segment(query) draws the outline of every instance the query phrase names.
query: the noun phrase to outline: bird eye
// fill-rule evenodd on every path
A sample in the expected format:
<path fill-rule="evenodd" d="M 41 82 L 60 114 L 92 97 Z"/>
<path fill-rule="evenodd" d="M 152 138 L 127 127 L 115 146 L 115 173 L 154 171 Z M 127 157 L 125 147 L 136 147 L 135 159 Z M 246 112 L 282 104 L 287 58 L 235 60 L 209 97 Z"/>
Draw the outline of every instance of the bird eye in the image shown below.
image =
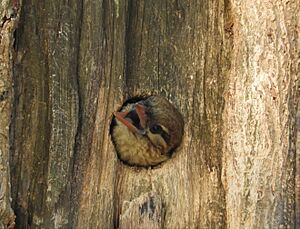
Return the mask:
<path fill-rule="evenodd" d="M 150 130 L 153 134 L 162 133 L 163 131 L 162 127 L 159 125 L 155 125 L 151 127 Z"/>

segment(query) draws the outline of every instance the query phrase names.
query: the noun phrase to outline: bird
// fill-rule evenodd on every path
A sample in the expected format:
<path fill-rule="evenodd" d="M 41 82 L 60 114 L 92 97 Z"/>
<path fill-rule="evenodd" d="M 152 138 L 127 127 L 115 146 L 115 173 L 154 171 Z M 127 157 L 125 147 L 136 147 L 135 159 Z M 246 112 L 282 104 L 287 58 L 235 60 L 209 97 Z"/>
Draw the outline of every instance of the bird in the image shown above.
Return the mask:
<path fill-rule="evenodd" d="M 117 152 L 118 158 L 126 164 L 133 166 L 148 167 L 153 167 L 171 158 L 174 151 L 181 143 L 183 137 L 184 127 L 184 122 L 183 117 L 179 111 L 166 99 L 163 97 L 155 95 L 156 96 L 149 96 L 136 102 L 125 104 L 120 111 L 114 112 L 113 121 L 114 125 L 111 133 L 113 142 Z"/>

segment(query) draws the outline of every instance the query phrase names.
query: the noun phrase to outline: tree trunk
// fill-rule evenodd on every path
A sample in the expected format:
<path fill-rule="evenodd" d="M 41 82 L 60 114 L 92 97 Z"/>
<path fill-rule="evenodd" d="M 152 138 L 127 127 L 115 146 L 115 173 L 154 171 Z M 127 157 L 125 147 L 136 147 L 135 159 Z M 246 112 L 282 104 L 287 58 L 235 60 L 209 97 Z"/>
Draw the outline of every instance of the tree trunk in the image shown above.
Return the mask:
<path fill-rule="evenodd" d="M 11 5 L 10 1 L 5 0 L 1 2 L 0 11 L 0 17 L 1 21 L 0 28 L 0 228 L 13 228 L 15 224 L 15 216 L 11 206 L 10 197 L 11 199 L 11 190 L 9 160 L 9 149 L 10 145 L 9 132 L 11 119 L 12 109 L 13 83 L 13 44 L 14 42 L 13 33 L 16 29 L 18 17 L 17 18 L 18 10 L 17 5 Z"/>
<path fill-rule="evenodd" d="M 233 37 L 234 48 L 232 55 L 232 65 L 229 75 L 229 82 L 225 93 L 224 130 L 224 172 L 223 176 L 226 195 L 226 208 L 228 227 L 233 228 L 241 228 L 245 227 L 252 228 L 296 228 L 295 201 L 295 120 L 299 93 L 297 96 L 297 77 L 299 77 L 299 56 L 300 46 L 298 38 L 300 17 L 300 4 L 296 1 L 279 1 L 273 3 L 247 1 L 233 1 L 234 22 Z"/>
<path fill-rule="evenodd" d="M 74 0 L 66 1 L 53 0 L 49 1 L 25 1 L 21 4 L 14 1 L 13 17 L 7 16 L 9 4 L 0 6 L 1 17 L 6 19 L 1 28 L 0 131 L 0 227 L 13 226 L 15 212 L 17 228 L 263 228 L 295 228 L 300 219 L 299 156 L 299 125 L 295 125 L 297 110 L 299 115 L 299 39 L 300 5 L 299 1 L 255 2 L 249 0 L 213 1 L 167 1 L 163 0 L 119 1 L 78 1 Z M 152 169 L 133 167 L 124 164 L 118 160 L 110 135 L 110 126 L 113 112 L 119 109 L 124 101 L 135 96 L 157 94 L 165 97 L 179 109 L 185 119 L 185 135 L 181 146 L 170 160 Z M 13 18 L 19 18 L 19 5 L 21 9 L 18 29 Z M 17 41 L 13 47 L 14 34 Z"/>

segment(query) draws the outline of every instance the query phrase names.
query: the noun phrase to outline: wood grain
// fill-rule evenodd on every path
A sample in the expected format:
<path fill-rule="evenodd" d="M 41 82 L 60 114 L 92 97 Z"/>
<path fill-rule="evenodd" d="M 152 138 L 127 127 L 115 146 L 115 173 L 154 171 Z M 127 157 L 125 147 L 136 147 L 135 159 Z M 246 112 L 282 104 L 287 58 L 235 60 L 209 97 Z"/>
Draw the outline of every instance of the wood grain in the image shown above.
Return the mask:
<path fill-rule="evenodd" d="M 13 82 L 14 88 L 11 119 L 8 109 L 1 111 L 0 127 L 10 124 L 11 141 L 5 140 L 0 146 L 5 156 L 0 158 L 0 165 L 9 164 L 0 175 L 0 185 L 4 184 L 5 203 L 9 203 L 8 172 L 10 168 L 12 207 L 16 215 L 17 228 L 259 228 L 295 228 L 299 209 L 299 189 L 295 184 L 295 171 L 299 172 L 295 147 L 296 140 L 295 121 L 299 72 L 299 3 L 295 1 L 259 2 L 234 0 L 214 1 L 141 0 L 137 1 L 101 0 L 71 1 L 22 1 L 20 22 L 15 34 L 16 42 L 12 48 L 13 31 L 9 35 L 5 53 L 14 48 L 15 52 L 13 71 L 8 69 L 7 78 L 3 78 L 7 89 Z M 157 94 L 165 97 L 178 108 L 184 117 L 185 126 L 183 143 L 177 150 L 173 158 L 152 169 L 132 167 L 123 164 L 117 158 L 110 134 L 110 126 L 113 113 L 130 97 Z"/>

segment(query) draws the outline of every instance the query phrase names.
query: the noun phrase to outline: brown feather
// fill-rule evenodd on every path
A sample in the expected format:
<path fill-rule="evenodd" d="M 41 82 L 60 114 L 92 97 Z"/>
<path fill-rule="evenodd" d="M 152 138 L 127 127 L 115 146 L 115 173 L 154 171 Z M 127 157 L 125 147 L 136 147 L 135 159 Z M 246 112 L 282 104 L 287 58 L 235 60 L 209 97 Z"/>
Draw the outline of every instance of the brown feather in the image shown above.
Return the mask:
<path fill-rule="evenodd" d="M 145 109 L 145 123 L 143 123 L 144 129 L 146 134 L 144 135 L 138 134 L 133 132 L 117 119 L 114 119 L 116 123 L 112 130 L 112 136 L 120 159 L 131 165 L 146 166 L 153 166 L 161 163 L 169 158 L 170 152 L 180 145 L 182 139 L 184 124 L 182 116 L 176 108 L 168 101 L 165 98 L 157 96 L 151 96 L 145 100 L 139 102 L 138 109 L 142 109 L 140 103 Z M 155 125 L 160 125 L 163 129 L 162 133 L 158 134 L 152 133 L 149 129 Z M 135 109 L 136 104 L 128 104 L 122 108 L 122 112 Z"/>

